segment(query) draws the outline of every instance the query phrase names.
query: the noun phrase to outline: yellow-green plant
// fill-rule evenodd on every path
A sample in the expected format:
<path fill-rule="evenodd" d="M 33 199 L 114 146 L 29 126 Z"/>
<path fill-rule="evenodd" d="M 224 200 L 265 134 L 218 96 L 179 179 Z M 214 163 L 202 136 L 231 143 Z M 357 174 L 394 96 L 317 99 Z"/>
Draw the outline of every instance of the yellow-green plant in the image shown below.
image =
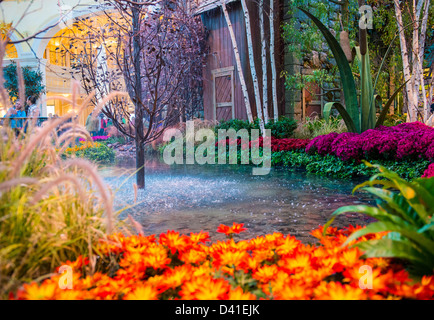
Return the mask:
<path fill-rule="evenodd" d="M 93 273 L 98 255 L 97 247 L 98 241 L 120 229 L 113 208 L 111 191 L 106 187 L 93 164 L 83 159 L 62 159 L 61 155 L 70 144 L 78 138 L 84 138 L 91 141 L 89 134 L 71 113 L 61 118 L 48 120 L 42 127 L 37 127 L 34 120 L 30 122 L 24 134 L 24 130 L 17 136 L 15 131 L 9 127 L 6 121 L 0 129 L 0 298 L 5 298 L 7 293 L 17 289 L 22 283 L 47 277 L 65 262 L 75 260 L 81 255 L 90 257 L 90 261 L 87 272 Z M 85 99 L 81 107 L 76 103 L 76 99 L 66 101 L 71 104 L 76 111 L 81 112 L 90 105 L 93 95 Z M 5 88 L 0 85 L 0 103 L 3 108 L 8 107 L 10 103 Z M 73 97 L 78 97 L 78 83 L 73 84 Z M 0 57 L 4 52 L 5 42 L 0 42 Z M 23 96 L 23 86 L 21 80 L 20 95 Z M 3 73 L 0 66 L 0 81 Z M 58 130 L 63 132 L 59 137 Z M 108 101 L 103 100 L 102 105 Z"/>
<path fill-rule="evenodd" d="M 375 175 L 368 181 L 356 187 L 354 191 L 361 189 L 367 191 L 378 198 L 377 207 L 362 205 L 346 206 L 335 211 L 331 220 L 325 225 L 324 230 L 331 224 L 336 216 L 349 212 L 359 212 L 375 218 L 377 221 L 370 224 L 366 227 L 357 231 L 350 236 L 344 245 L 369 233 L 389 232 L 382 239 L 365 241 L 354 245 L 364 251 L 366 257 L 373 257 L 396 258 L 407 260 L 410 264 L 410 271 L 415 275 L 433 275 L 434 268 L 434 178 L 419 178 L 409 182 L 399 177 L 399 175 L 380 166 L 366 163 L 369 167 L 375 167 L 381 172 Z"/>

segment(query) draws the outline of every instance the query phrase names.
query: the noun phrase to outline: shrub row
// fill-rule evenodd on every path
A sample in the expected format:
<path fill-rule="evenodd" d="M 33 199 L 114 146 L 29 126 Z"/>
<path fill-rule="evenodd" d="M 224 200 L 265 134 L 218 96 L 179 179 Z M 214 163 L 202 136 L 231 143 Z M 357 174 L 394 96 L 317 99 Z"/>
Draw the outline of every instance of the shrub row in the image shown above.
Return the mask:
<path fill-rule="evenodd" d="M 294 151 L 284 152 L 276 152 L 272 153 L 272 166 L 282 166 L 290 168 L 305 168 L 307 172 L 325 176 L 329 176 L 346 179 L 363 176 L 369 176 L 375 174 L 375 169 L 366 167 L 364 164 L 355 160 L 344 161 L 333 155 L 328 154 L 324 155 L 314 154 L 309 154 L 303 151 Z M 381 165 L 392 171 L 394 171 L 406 180 L 410 180 L 421 177 L 431 161 L 421 159 L 417 161 L 374 160 L 369 162 Z"/>
<path fill-rule="evenodd" d="M 278 139 L 290 138 L 297 127 L 297 121 L 286 117 L 282 117 L 277 121 L 271 120 L 265 125 L 265 129 L 271 129 L 271 136 Z M 223 130 L 233 129 L 238 132 L 241 129 L 245 129 L 249 131 L 249 132 L 253 129 L 259 129 L 259 122 L 260 121 L 256 120 L 252 123 L 244 120 L 235 119 L 231 119 L 233 120 L 219 122 L 221 123 L 215 127 L 215 131 L 217 134 L 219 129 L 225 129 Z"/>

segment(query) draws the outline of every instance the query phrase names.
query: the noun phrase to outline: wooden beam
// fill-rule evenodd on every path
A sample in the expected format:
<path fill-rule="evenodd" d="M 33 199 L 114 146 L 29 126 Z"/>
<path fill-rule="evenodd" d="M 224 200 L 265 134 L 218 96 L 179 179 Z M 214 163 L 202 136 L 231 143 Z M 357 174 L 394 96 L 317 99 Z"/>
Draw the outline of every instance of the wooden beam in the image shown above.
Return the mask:
<path fill-rule="evenodd" d="M 221 0 L 192 0 L 192 5 L 191 5 L 194 15 L 199 15 L 208 11 L 215 9 L 215 8 L 220 7 Z M 226 4 L 237 1 L 240 1 L 238 0 L 226 0 Z"/>

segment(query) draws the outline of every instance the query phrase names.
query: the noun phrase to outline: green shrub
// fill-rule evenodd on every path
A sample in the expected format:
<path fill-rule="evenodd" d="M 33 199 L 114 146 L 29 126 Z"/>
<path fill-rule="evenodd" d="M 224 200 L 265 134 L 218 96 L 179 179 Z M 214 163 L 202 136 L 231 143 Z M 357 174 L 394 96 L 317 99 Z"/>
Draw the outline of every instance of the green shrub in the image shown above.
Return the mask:
<path fill-rule="evenodd" d="M 29 67 L 22 67 L 21 69 L 24 80 L 25 88 L 25 97 L 34 96 L 38 98 L 45 92 L 45 87 L 43 84 L 42 76 L 42 72 L 38 70 L 33 70 Z M 11 98 L 19 98 L 19 88 L 17 72 L 17 63 L 13 62 L 4 68 L 4 78 L 5 80 L 4 87 L 8 92 Z M 25 100 L 20 103 L 24 104 Z"/>
<path fill-rule="evenodd" d="M 109 144 L 113 144 L 117 143 L 124 144 L 127 142 L 125 137 L 123 136 L 114 136 L 109 138 L 104 142 L 102 143 Z"/>
<path fill-rule="evenodd" d="M 286 117 L 280 117 L 278 121 L 271 120 L 270 122 L 265 125 L 266 130 L 267 129 L 271 129 L 271 135 L 276 138 L 281 139 L 290 138 L 293 134 L 295 130 L 297 127 L 297 121 L 290 119 Z"/>
<path fill-rule="evenodd" d="M 96 162 L 100 164 L 109 164 L 114 162 L 116 153 L 113 149 L 109 148 L 106 144 L 101 143 L 96 147 L 92 148 L 88 148 L 78 152 L 75 154 L 79 157 L 82 157 L 94 162 Z"/>
<path fill-rule="evenodd" d="M 265 125 L 265 129 L 270 129 L 273 137 L 281 139 L 291 137 L 297 127 L 297 121 L 286 117 L 280 117 L 278 121 L 271 120 Z M 257 118 L 252 124 L 245 120 L 233 119 L 228 121 L 223 121 L 215 127 L 215 131 L 217 135 L 219 129 L 227 130 L 231 128 L 238 132 L 241 129 L 245 129 L 249 131 L 253 129 L 259 129 L 259 121 Z"/>
<path fill-rule="evenodd" d="M 238 130 L 244 129 L 248 130 L 250 132 L 251 129 L 257 129 L 260 127 L 256 127 L 256 123 L 249 123 L 248 121 L 244 120 L 234 119 L 233 119 L 226 121 L 222 121 L 217 125 L 215 127 L 215 132 L 218 133 L 218 130 L 221 129 L 226 130 L 233 129 L 236 131 L 240 131 Z"/>
<path fill-rule="evenodd" d="M 331 224 L 336 216 L 349 212 L 356 212 L 363 213 L 378 220 L 370 224 L 366 227 L 353 233 L 348 239 L 345 244 L 371 233 L 390 232 L 380 239 L 364 241 L 354 245 L 363 251 L 366 258 L 376 257 L 391 258 L 398 258 L 410 262 L 409 271 L 417 276 L 434 274 L 434 178 L 421 178 L 408 182 L 400 178 L 398 174 L 376 164 L 374 167 L 381 172 L 374 176 L 368 181 L 356 187 L 354 191 L 361 189 L 378 197 L 377 207 L 359 205 L 342 207 L 333 213 L 333 217 L 324 227 L 324 231 Z"/>
<path fill-rule="evenodd" d="M 84 158 L 96 163 L 101 164 L 109 164 L 114 162 L 116 154 L 114 150 L 108 147 L 106 143 L 102 143 L 98 142 L 94 143 L 86 143 L 82 142 L 78 147 L 80 147 L 80 150 L 74 150 L 74 148 L 67 148 L 63 155 L 63 158 L 69 158 L 73 157 Z"/>
<path fill-rule="evenodd" d="M 289 152 L 283 151 L 281 152 L 276 152 L 272 154 L 272 165 L 279 165 L 287 167 L 305 167 L 306 171 L 314 174 L 339 178 L 346 179 L 362 176 L 370 176 L 375 173 L 375 169 L 366 166 L 362 163 L 358 163 L 354 160 L 350 161 L 344 161 L 333 155 L 329 155 L 307 154 L 303 151 L 291 151 Z M 390 170 L 394 171 L 404 179 L 409 180 L 421 177 L 430 163 L 429 161 L 423 160 L 409 162 L 409 161 L 376 161 L 374 163 L 382 165 Z"/>

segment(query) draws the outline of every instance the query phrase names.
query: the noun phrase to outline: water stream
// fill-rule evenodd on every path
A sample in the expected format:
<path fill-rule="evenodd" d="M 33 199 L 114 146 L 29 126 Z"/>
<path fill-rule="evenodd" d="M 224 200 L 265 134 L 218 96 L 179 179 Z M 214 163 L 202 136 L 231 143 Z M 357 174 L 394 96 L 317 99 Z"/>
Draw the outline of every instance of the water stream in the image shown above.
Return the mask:
<path fill-rule="evenodd" d="M 124 219 L 129 214 L 142 225 L 145 233 L 157 235 L 168 230 L 174 230 L 186 235 L 191 232 L 208 231 L 212 240 L 224 240 L 224 235 L 215 232 L 220 224 L 232 225 L 233 222 L 244 223 L 248 230 L 237 238 L 244 239 L 275 232 L 293 235 L 305 243 L 317 241 L 308 232 L 326 223 L 332 213 L 341 206 L 356 204 L 373 204 L 372 196 L 358 191 L 353 197 L 351 189 L 364 180 L 348 181 L 328 178 L 307 174 L 301 170 L 293 171 L 282 168 L 275 168 L 266 176 L 253 176 L 251 166 L 215 165 L 177 165 L 169 166 L 156 160 L 146 162 L 146 190 L 139 190 L 136 205 L 122 213 L 119 218 Z M 121 166 L 101 169 L 101 174 L 115 192 L 115 205 L 117 209 L 134 204 L 134 175 L 130 177 L 134 170 L 134 163 L 123 162 Z M 373 220 L 361 214 L 347 214 L 337 218 L 333 226 L 343 227 L 349 225 L 364 225 Z"/>

